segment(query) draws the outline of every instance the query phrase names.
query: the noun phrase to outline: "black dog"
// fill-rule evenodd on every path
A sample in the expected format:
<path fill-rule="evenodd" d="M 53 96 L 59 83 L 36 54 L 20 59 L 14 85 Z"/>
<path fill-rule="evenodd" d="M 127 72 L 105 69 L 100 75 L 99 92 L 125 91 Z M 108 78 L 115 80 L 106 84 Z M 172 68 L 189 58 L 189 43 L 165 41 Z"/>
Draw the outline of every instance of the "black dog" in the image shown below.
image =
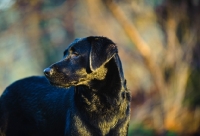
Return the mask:
<path fill-rule="evenodd" d="M 130 113 L 130 94 L 126 87 L 126 82 L 124 78 L 123 72 L 116 45 L 110 40 L 104 37 L 87 37 L 85 38 L 77 39 L 64 51 L 64 58 L 60 61 L 43 70 L 46 77 L 31 77 L 20 80 L 7 87 L 0 99 L 0 134 L 7 136 L 78 136 L 123 136 L 127 135 Z M 54 87 L 58 86 L 62 88 Z M 53 85 L 52 87 L 49 82 Z"/>

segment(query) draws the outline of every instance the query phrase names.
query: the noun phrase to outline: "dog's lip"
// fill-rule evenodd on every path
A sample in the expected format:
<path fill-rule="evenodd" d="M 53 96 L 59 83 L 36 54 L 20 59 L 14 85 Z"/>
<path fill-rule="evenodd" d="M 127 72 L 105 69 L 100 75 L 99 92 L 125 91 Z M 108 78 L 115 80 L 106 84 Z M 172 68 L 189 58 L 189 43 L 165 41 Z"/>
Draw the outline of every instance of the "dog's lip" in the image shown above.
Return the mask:
<path fill-rule="evenodd" d="M 59 87 L 65 87 L 63 88 L 67 87 L 71 87 L 69 85 L 65 84 L 61 84 L 50 81 L 49 81 L 51 85 Z"/>
<path fill-rule="evenodd" d="M 68 88 L 72 86 L 77 86 L 78 84 L 78 82 L 77 81 L 73 81 L 68 83 L 62 83 L 59 81 L 57 81 L 57 82 L 50 77 L 46 77 L 50 84 L 54 86 L 64 88 Z"/>
<path fill-rule="evenodd" d="M 50 80 L 49 79 L 49 83 L 54 86 L 62 88 L 68 88 L 72 86 L 76 86 L 75 85 L 67 84 L 62 84 L 54 82 Z"/>

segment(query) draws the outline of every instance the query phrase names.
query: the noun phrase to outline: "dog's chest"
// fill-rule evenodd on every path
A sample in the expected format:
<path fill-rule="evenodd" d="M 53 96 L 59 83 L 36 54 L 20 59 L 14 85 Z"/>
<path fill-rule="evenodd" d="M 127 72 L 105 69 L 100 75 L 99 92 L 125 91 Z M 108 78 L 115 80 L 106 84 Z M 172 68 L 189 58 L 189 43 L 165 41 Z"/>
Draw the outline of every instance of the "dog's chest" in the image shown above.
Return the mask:
<path fill-rule="evenodd" d="M 72 119 L 73 121 L 73 125 L 72 129 L 74 129 L 74 130 L 70 132 L 74 133 L 74 132 L 77 134 L 72 134 L 72 135 L 87 136 L 92 136 L 92 133 L 90 132 L 90 128 L 88 128 L 88 126 L 82 121 L 84 120 L 81 120 L 79 116 L 75 115 L 74 115 Z"/>
<path fill-rule="evenodd" d="M 118 120 L 117 121 L 117 117 L 113 117 L 112 115 L 112 119 L 108 121 L 106 120 L 99 120 L 99 118 L 97 118 L 90 120 L 86 120 L 82 118 L 78 115 L 79 116 L 75 115 L 71 118 L 73 123 L 72 123 L 70 128 L 72 129 L 70 131 L 71 135 L 88 136 L 102 136 L 108 134 L 111 128 L 112 128 L 116 125 Z M 92 121 L 95 124 L 91 124 Z"/>

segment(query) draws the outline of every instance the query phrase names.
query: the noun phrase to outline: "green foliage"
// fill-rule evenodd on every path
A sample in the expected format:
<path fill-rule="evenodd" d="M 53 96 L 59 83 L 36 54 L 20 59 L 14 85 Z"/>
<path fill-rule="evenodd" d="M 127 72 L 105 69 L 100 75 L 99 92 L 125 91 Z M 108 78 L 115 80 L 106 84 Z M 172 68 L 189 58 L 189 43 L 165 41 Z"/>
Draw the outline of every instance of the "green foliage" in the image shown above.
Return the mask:
<path fill-rule="evenodd" d="M 200 77 L 200 70 L 194 69 L 196 70 L 192 70 L 189 79 L 188 77 L 188 82 L 186 90 L 187 90 L 187 93 L 185 97 L 185 103 L 191 107 L 193 107 L 200 106 L 200 83 L 199 85 L 200 81 L 199 83 L 200 79 L 199 81 Z"/>
<path fill-rule="evenodd" d="M 141 124 L 136 124 L 134 125 L 133 123 L 131 126 L 130 124 L 128 136 L 154 136 L 155 134 L 154 130 L 146 127 Z"/>
<path fill-rule="evenodd" d="M 146 127 L 145 125 L 141 124 L 131 124 L 129 128 L 129 131 L 128 136 L 153 136 L 157 135 L 155 130 L 152 128 Z M 165 134 L 165 136 L 178 136 L 175 132 L 169 131 L 168 130 Z"/>

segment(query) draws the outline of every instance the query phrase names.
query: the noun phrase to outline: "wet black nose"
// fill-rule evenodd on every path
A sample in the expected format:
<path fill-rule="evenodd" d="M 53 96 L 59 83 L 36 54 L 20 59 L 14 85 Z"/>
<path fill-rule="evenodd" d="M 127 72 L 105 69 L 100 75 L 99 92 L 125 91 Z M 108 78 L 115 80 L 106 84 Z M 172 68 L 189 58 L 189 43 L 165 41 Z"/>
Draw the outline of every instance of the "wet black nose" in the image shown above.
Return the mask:
<path fill-rule="evenodd" d="M 53 74 L 53 69 L 51 68 L 47 68 L 43 70 L 45 71 L 44 72 L 45 76 L 49 77 L 50 76 Z"/>

